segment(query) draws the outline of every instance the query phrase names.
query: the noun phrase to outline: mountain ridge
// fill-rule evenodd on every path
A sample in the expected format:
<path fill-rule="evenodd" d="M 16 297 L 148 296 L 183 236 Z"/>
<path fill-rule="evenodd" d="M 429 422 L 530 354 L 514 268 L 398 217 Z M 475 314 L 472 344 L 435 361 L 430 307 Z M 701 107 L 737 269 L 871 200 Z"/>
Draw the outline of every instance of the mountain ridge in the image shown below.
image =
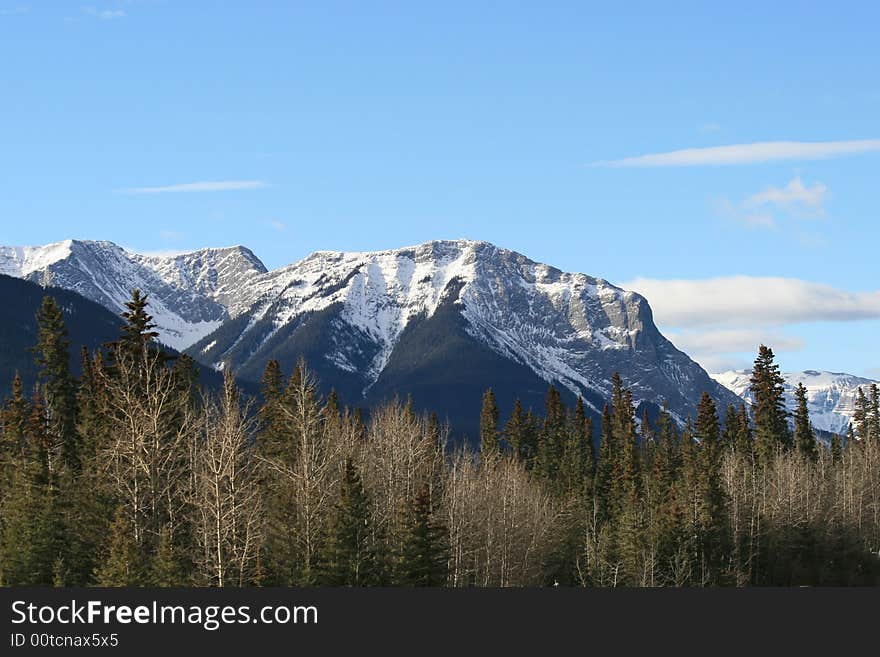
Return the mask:
<path fill-rule="evenodd" d="M 582 395 L 595 418 L 610 395 L 612 373 L 619 372 L 638 403 L 655 416 L 664 401 L 678 422 L 695 413 L 700 394 L 708 390 L 721 406 L 738 399 L 659 332 L 647 299 L 596 276 L 564 271 L 482 240 L 430 240 L 418 245 L 370 252 L 316 251 L 298 261 L 271 271 L 246 247 L 198 250 L 173 256 L 137 255 L 112 243 L 70 240 L 41 247 L 0 247 L 0 271 L 13 272 L 31 281 L 69 288 L 118 312 L 135 286 L 147 293 L 162 341 L 217 369 L 231 367 L 248 382 L 258 381 L 266 362 L 274 357 L 287 364 L 303 354 L 330 388 L 344 389 L 347 403 L 357 405 L 407 391 L 420 382 L 455 406 L 451 380 L 469 388 L 499 386 L 492 371 L 507 372 L 503 388 L 513 396 L 519 387 L 529 391 L 529 404 L 541 408 L 540 382 L 557 385 L 572 399 Z M 454 361 L 457 373 L 441 371 Z M 445 352 L 445 362 L 428 356 Z M 470 353 L 472 363 L 455 356 Z"/>

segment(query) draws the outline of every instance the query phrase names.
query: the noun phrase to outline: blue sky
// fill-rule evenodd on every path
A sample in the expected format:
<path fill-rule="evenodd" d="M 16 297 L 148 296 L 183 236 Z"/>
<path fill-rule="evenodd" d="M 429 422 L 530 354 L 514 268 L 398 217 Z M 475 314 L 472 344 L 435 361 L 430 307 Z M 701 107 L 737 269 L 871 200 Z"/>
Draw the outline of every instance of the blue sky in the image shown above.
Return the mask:
<path fill-rule="evenodd" d="M 878 197 L 880 186 L 880 6 L 875 3 L 709 3 L 467 2 L 231 3 L 139 1 L 90 3 L 0 0 L 0 82 L 3 88 L 0 127 L 0 244 L 38 244 L 69 238 L 107 239 L 141 251 L 169 251 L 243 243 L 274 268 L 320 249 L 370 250 L 455 237 L 485 239 L 561 268 L 600 276 L 646 294 L 663 331 L 711 370 L 748 363 L 759 340 L 775 346 L 784 369 L 830 369 L 880 377 L 880 307 Z"/>

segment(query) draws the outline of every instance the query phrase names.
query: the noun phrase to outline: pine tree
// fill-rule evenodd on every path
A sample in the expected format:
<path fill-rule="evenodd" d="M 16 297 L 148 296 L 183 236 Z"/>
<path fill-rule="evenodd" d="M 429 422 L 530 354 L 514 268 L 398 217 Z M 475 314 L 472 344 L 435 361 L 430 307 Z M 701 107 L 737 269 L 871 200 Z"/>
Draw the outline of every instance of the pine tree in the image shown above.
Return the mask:
<path fill-rule="evenodd" d="M 813 461 L 817 461 L 818 455 L 817 444 L 810 418 L 807 404 L 806 389 L 800 382 L 795 392 L 795 396 L 797 405 L 794 418 L 794 440 L 799 453 L 803 456 Z"/>
<path fill-rule="evenodd" d="M 750 456 L 754 453 L 754 440 L 749 419 L 749 415 L 745 405 L 745 403 L 741 403 L 738 416 L 735 450 L 738 454 Z"/>
<path fill-rule="evenodd" d="M 430 488 L 425 484 L 419 490 L 407 509 L 404 527 L 404 536 L 399 555 L 397 566 L 397 583 L 405 586 L 436 587 L 445 585 L 448 577 L 448 539 L 446 529 L 435 514 L 432 504 Z"/>
<path fill-rule="evenodd" d="M 784 397 L 784 380 L 774 359 L 773 350 L 761 344 L 751 378 L 751 391 L 754 398 L 753 410 L 757 450 L 762 462 L 766 463 L 780 450 L 785 450 L 791 448 L 791 437 L 788 426 Z"/>
<path fill-rule="evenodd" d="M 545 399 L 545 416 L 538 440 L 535 461 L 535 469 L 539 476 L 548 481 L 555 479 L 558 474 L 559 464 L 565 439 L 566 423 L 564 406 L 559 392 L 554 386 L 550 384 Z"/>
<path fill-rule="evenodd" d="M 48 435 L 51 444 L 50 467 L 53 471 L 62 466 L 78 472 L 80 466 L 78 438 L 75 430 L 76 422 L 75 388 L 69 365 L 70 360 L 68 335 L 62 312 L 53 297 L 45 296 L 37 314 L 38 340 L 34 349 L 35 361 L 40 370 L 41 389 L 43 393 Z"/>
<path fill-rule="evenodd" d="M 494 393 L 492 388 L 488 388 L 483 395 L 480 422 L 480 437 L 481 453 L 487 455 L 498 451 L 499 447 L 498 424 L 499 416 L 499 412 Z"/>
<path fill-rule="evenodd" d="M 869 433 L 874 440 L 880 440 L 880 390 L 877 383 L 871 383 L 871 393 L 869 407 L 870 411 L 868 420 L 869 422 Z"/>
<path fill-rule="evenodd" d="M 134 533 L 132 525 L 121 507 L 117 511 L 105 542 L 104 555 L 95 573 L 95 583 L 99 586 L 109 587 L 142 586 L 147 582 L 147 571 L 142 552 L 134 537 Z"/>
<path fill-rule="evenodd" d="M 861 386 L 857 390 L 857 396 L 855 402 L 853 414 L 853 428 L 856 440 L 865 441 L 870 437 L 871 422 L 870 404 Z"/>
<path fill-rule="evenodd" d="M 160 529 L 158 544 L 150 562 L 149 575 L 150 586 L 161 587 L 178 587 L 190 584 L 188 573 L 189 568 L 184 562 L 184 556 L 181 549 L 177 544 L 170 526 L 166 524 Z"/>
<path fill-rule="evenodd" d="M 146 347 L 152 343 L 160 334 L 154 330 L 156 326 L 153 322 L 153 317 L 147 312 L 148 296 L 141 293 L 140 289 L 135 289 L 132 294 L 132 298 L 125 304 L 127 310 L 123 312 L 122 316 L 126 321 L 122 329 L 122 336 L 119 342 L 122 349 L 128 352 L 130 356 L 136 359 L 140 357 Z"/>
<path fill-rule="evenodd" d="M 730 547 L 729 524 L 726 512 L 726 499 L 721 472 L 721 462 L 723 454 L 720 429 L 715 404 L 709 394 L 704 392 L 699 403 L 697 419 L 694 428 L 699 441 L 699 459 L 697 480 L 699 488 L 699 512 L 698 516 L 701 559 L 701 584 L 718 585 L 722 583 L 726 558 Z"/>
<path fill-rule="evenodd" d="M 338 499 L 334 507 L 329 526 L 325 555 L 322 564 L 320 580 L 322 584 L 332 586 L 369 586 L 377 583 L 377 568 L 375 552 L 371 542 L 372 535 L 370 502 L 359 475 L 351 459 L 347 459 Z"/>

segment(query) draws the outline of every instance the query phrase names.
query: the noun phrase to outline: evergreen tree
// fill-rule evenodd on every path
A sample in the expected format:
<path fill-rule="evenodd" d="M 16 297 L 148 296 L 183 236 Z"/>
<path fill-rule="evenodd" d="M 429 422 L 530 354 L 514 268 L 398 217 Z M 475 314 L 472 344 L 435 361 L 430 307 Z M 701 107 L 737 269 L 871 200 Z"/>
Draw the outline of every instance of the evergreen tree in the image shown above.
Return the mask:
<path fill-rule="evenodd" d="M 178 587 L 190 584 L 188 573 L 191 568 L 191 564 L 185 564 L 181 548 L 177 545 L 170 525 L 164 524 L 160 531 L 158 544 L 150 562 L 149 579 L 151 585 L 157 587 Z"/>
<path fill-rule="evenodd" d="M 749 415 L 745 403 L 741 403 L 738 416 L 735 450 L 738 454 L 750 456 L 754 453 L 754 440 L 749 419 Z"/>
<path fill-rule="evenodd" d="M 498 425 L 499 413 L 494 393 L 492 388 L 488 388 L 483 395 L 480 422 L 480 438 L 481 452 L 485 455 L 498 451 L 499 447 Z"/>
<path fill-rule="evenodd" d="M 127 310 L 123 312 L 122 316 L 126 321 L 122 329 L 122 335 L 119 342 L 120 347 L 136 360 L 144 353 L 144 349 L 151 344 L 160 334 L 154 330 L 156 326 L 153 322 L 153 317 L 147 312 L 148 300 L 148 295 L 142 294 L 139 289 L 135 289 L 132 294 L 132 298 L 124 304 Z"/>
<path fill-rule="evenodd" d="M 547 481 L 551 481 L 557 477 L 560 460 L 565 439 L 566 426 L 565 409 L 559 392 L 554 386 L 550 384 L 545 399 L 545 416 L 538 440 L 535 461 L 535 468 L 538 474 Z"/>
<path fill-rule="evenodd" d="M 774 361 L 774 354 L 768 346 L 760 345 L 750 382 L 752 395 L 754 399 L 753 410 L 755 429 L 756 448 L 763 463 L 767 463 L 779 450 L 785 450 L 791 447 L 791 437 L 788 426 L 784 397 L 784 379 L 780 373 L 779 367 Z"/>
<path fill-rule="evenodd" d="M 861 386 L 857 390 L 857 396 L 855 402 L 853 414 L 853 427 L 855 438 L 861 441 L 866 441 L 870 436 L 871 423 L 870 404 Z"/>
<path fill-rule="evenodd" d="M 871 393 L 869 405 L 870 412 L 868 417 L 869 427 L 869 433 L 874 440 L 880 440 L 880 389 L 876 383 L 871 383 Z"/>
<path fill-rule="evenodd" d="M 721 472 L 722 448 L 720 428 L 715 404 L 709 394 L 704 392 L 699 403 L 697 419 L 694 426 L 699 443 L 699 459 L 697 479 L 699 502 L 698 522 L 701 559 L 701 584 L 718 585 L 723 582 L 725 562 L 730 548 L 729 523 L 726 514 L 726 499 Z"/>
<path fill-rule="evenodd" d="M 104 555 L 95 573 L 95 582 L 98 586 L 111 587 L 134 586 L 141 586 L 147 583 L 147 571 L 142 552 L 134 537 L 133 527 L 121 507 L 117 511 L 105 541 Z"/>
<path fill-rule="evenodd" d="M 340 488 L 339 498 L 334 507 L 329 526 L 325 557 L 322 564 L 321 583 L 331 586 L 369 586 L 377 583 L 377 568 L 375 552 L 371 542 L 372 535 L 370 502 L 359 475 L 351 459 L 347 459 Z"/>
<path fill-rule="evenodd" d="M 426 484 L 421 487 L 407 510 L 404 527 L 404 536 L 397 564 L 397 583 L 403 585 L 436 587 L 445 585 L 448 577 L 448 539 L 446 529 L 435 513 L 432 504 L 430 487 Z"/>
<path fill-rule="evenodd" d="M 80 467 L 78 439 L 75 428 L 76 422 L 75 388 L 69 365 L 70 360 L 68 335 L 62 312 L 53 297 L 45 296 L 37 314 L 38 340 L 34 349 L 35 361 L 40 370 L 41 389 L 43 393 L 48 437 L 52 446 L 49 463 L 52 471 L 60 467 L 67 467 L 76 472 Z"/>
<path fill-rule="evenodd" d="M 806 389 L 801 382 L 799 383 L 795 393 L 797 406 L 794 418 L 794 438 L 796 446 L 800 454 L 813 461 L 817 460 L 818 456 L 817 443 L 809 415 L 807 404 Z"/>

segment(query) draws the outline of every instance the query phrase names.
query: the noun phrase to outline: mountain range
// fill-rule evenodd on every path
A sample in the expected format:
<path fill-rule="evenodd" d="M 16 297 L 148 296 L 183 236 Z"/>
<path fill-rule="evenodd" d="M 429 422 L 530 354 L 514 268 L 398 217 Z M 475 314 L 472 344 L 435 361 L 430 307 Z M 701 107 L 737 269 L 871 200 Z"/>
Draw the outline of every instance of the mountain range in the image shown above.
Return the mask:
<path fill-rule="evenodd" d="M 639 407 L 654 416 L 663 402 L 678 421 L 694 415 L 700 395 L 707 390 L 722 408 L 739 399 L 665 338 L 655 326 L 650 306 L 642 296 L 586 274 L 565 272 L 489 243 L 465 240 L 433 241 L 416 246 L 377 252 L 318 252 L 272 272 L 246 247 L 207 249 L 171 256 L 139 255 L 110 242 L 69 240 L 40 247 L 0 247 L 0 273 L 72 291 L 118 315 L 135 287 L 147 293 L 162 342 L 215 369 L 232 368 L 243 381 L 257 382 L 268 360 L 277 358 L 288 373 L 299 356 L 305 357 L 327 389 L 334 387 L 347 404 L 367 406 L 394 396 L 410 397 L 417 408 L 440 410 L 458 430 L 474 435 L 482 391 L 493 386 L 504 415 L 517 397 L 540 412 L 548 382 L 560 388 L 569 402 L 582 395 L 592 416 L 598 417 L 611 391 L 611 376 L 618 371 Z"/>

